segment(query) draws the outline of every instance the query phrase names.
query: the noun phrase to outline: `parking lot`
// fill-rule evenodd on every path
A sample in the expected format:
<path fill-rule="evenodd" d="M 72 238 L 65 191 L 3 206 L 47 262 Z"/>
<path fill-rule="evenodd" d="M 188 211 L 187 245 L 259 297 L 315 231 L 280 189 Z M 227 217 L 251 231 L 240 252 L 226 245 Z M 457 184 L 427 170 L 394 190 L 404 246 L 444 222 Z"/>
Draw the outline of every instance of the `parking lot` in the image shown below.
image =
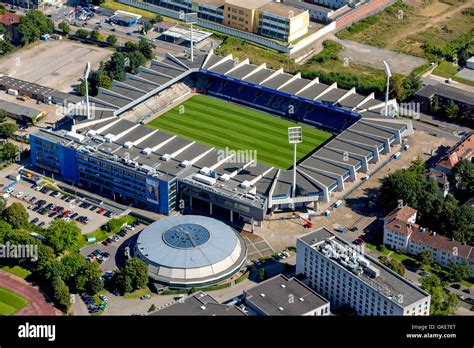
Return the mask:
<path fill-rule="evenodd" d="M 35 224 L 44 227 L 48 227 L 53 219 L 62 218 L 68 221 L 75 220 L 84 235 L 95 231 L 112 218 L 105 216 L 106 210 L 101 211 L 100 205 L 90 205 L 87 208 L 83 201 L 67 195 L 56 193 L 53 191 L 46 191 L 43 187 L 43 191 L 36 191 L 33 184 L 20 179 L 15 185 L 11 187 L 12 191 L 7 199 L 7 205 L 18 202 L 24 205 L 27 209 L 30 220 Z M 3 175 L 0 179 L 0 183 L 4 189 L 14 182 Z M 2 194 L 6 192 L 2 189 Z"/>
<path fill-rule="evenodd" d="M 91 260 L 95 260 L 100 263 L 100 268 L 104 271 L 112 271 L 119 267 L 123 267 L 125 260 L 126 260 L 125 251 L 128 246 L 129 250 L 139 232 L 141 232 L 145 226 L 141 224 L 133 224 L 131 228 L 126 228 L 122 229 L 123 233 L 122 234 L 117 234 L 114 241 L 110 242 L 105 241 L 84 247 L 80 252 L 83 255 L 87 257 Z"/>
<path fill-rule="evenodd" d="M 5 57 L 0 60 L 0 73 L 13 77 L 59 90 L 65 92 L 69 92 L 72 90 L 71 86 L 79 83 L 83 75 L 86 63 L 90 62 L 93 69 L 97 69 L 100 63 L 113 54 L 113 51 L 95 46 L 83 44 L 79 42 L 66 40 L 51 40 L 49 41 L 40 41 Z"/>

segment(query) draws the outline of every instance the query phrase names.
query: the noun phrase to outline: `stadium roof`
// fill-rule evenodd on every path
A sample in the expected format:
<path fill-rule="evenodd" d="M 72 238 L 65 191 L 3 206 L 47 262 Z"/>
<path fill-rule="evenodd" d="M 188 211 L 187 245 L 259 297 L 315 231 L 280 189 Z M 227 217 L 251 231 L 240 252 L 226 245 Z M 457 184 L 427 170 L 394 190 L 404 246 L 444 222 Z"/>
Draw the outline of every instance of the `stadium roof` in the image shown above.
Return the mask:
<path fill-rule="evenodd" d="M 348 113 L 348 117 L 356 117 L 356 123 L 322 146 L 320 150 L 300 163 L 297 168 L 297 193 L 307 201 L 318 200 L 324 190 L 338 188 L 338 179 L 348 177 L 351 171 L 359 169 L 364 161 L 368 162 L 389 142 L 401 135 L 407 127 L 406 121 L 383 119 L 380 113 L 384 105 L 383 101 L 359 94 L 354 88 L 347 90 L 338 88 L 336 84 L 330 85 L 320 83 L 318 79 L 310 80 L 288 74 L 280 70 L 276 71 L 250 64 L 247 60 L 240 62 L 230 56 L 220 57 L 211 53 L 206 56 L 196 56 L 195 62 L 168 54 L 162 61 L 153 61 L 149 68 L 139 67 L 137 75 L 128 74 L 123 82 L 114 81 L 111 90 L 100 89 L 98 95 L 90 100 L 96 105 L 93 114 L 99 113 L 93 120 L 86 120 L 82 110 L 81 120 L 77 120 L 72 130 L 84 136 L 82 140 L 70 141 L 67 132 L 56 132 L 63 142 L 84 152 L 94 151 L 94 155 L 123 166 L 132 166 L 146 175 L 152 175 L 166 181 L 178 176 L 184 182 L 230 197 L 236 197 L 246 204 L 263 208 L 267 199 L 290 200 L 292 180 L 291 172 L 284 169 L 273 168 L 261 163 L 256 166 L 245 163 L 233 163 L 232 166 L 220 161 L 217 149 L 132 122 L 117 116 L 143 102 L 184 78 L 189 73 L 202 70 L 259 84 L 273 90 L 312 100 L 321 100 Z M 216 184 L 203 183 L 195 174 L 204 169 L 212 171 L 216 179 L 228 174 L 227 180 L 216 180 Z M 42 135 L 50 131 L 41 130 Z M 150 115 L 155 114 L 150 108 Z M 369 113 L 375 114 L 366 118 Z"/>

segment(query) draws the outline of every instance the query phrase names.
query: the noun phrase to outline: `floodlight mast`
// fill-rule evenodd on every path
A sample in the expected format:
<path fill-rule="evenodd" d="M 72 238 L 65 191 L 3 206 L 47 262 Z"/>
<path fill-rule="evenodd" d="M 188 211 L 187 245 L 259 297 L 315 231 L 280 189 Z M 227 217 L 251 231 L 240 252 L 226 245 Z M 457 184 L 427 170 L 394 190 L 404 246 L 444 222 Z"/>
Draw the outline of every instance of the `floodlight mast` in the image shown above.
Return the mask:
<path fill-rule="evenodd" d="M 385 116 L 388 116 L 388 109 L 389 93 L 390 79 L 392 75 L 391 72 L 390 68 L 387 62 L 385 61 L 383 61 L 385 72 L 387 76 L 386 90 L 385 99 L 385 105 L 384 112 Z"/>
<path fill-rule="evenodd" d="M 294 144 L 294 148 L 293 169 L 293 176 L 292 195 L 293 199 L 296 195 L 296 173 L 297 151 L 297 144 L 302 142 L 302 128 L 300 127 L 289 127 L 288 130 L 288 138 L 289 144 Z"/>
<path fill-rule="evenodd" d="M 186 21 L 189 25 L 190 23 L 190 42 L 191 52 L 190 50 L 191 56 L 191 60 L 193 63 L 194 59 L 194 54 L 193 35 L 193 24 L 196 24 L 197 22 L 197 13 L 188 13 L 186 16 Z"/>
<path fill-rule="evenodd" d="M 89 101 L 88 84 L 88 80 L 91 68 L 90 62 L 87 62 L 85 72 L 84 78 L 85 78 L 86 97 L 86 105 L 87 115 L 87 119 L 90 119 L 90 106 Z"/>

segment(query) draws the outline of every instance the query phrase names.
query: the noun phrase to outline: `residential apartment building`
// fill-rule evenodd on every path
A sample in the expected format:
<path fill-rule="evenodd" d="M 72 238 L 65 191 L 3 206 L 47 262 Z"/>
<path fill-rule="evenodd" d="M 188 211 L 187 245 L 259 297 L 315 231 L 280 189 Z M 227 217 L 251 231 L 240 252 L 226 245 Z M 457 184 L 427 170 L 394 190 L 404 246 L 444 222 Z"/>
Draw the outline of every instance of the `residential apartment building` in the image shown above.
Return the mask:
<path fill-rule="evenodd" d="M 331 311 L 342 306 L 349 306 L 360 316 L 406 316 L 410 315 L 427 316 L 430 311 L 430 295 L 401 276 L 387 268 L 371 257 L 361 253 L 361 250 L 343 240 L 324 228 L 320 228 L 297 239 L 297 254 L 296 273 L 304 278 L 303 282 L 331 302 Z"/>
<path fill-rule="evenodd" d="M 463 159 L 471 162 L 474 154 L 474 131 L 472 131 L 464 138 L 457 143 L 451 149 L 445 156 L 438 161 L 435 168 L 448 174 L 451 174 L 453 168 L 459 161 Z"/>
<path fill-rule="evenodd" d="M 474 272 L 474 252 L 473 247 L 437 234 L 436 232 L 431 231 L 416 224 L 417 210 L 405 205 L 404 207 L 395 210 L 389 214 L 384 219 L 384 228 L 383 243 L 393 249 L 397 249 L 407 254 L 417 255 L 424 250 L 430 250 L 433 257 L 433 261 L 443 267 L 448 268 L 451 261 L 460 262 L 468 261 Z"/>

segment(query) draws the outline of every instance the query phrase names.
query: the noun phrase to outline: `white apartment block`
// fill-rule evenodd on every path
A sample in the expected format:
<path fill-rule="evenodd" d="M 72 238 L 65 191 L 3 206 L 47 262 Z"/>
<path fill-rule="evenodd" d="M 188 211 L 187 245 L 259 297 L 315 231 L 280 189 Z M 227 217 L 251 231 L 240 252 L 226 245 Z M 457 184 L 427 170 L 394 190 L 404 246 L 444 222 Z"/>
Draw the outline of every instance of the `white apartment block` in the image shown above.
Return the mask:
<path fill-rule="evenodd" d="M 383 244 L 393 249 L 401 251 L 408 254 L 417 255 L 424 250 L 430 250 L 433 257 L 433 261 L 443 267 L 448 268 L 451 260 L 457 262 L 463 262 L 467 260 L 474 272 L 474 248 L 443 236 L 437 234 L 416 224 L 417 210 L 405 205 L 404 207 L 395 210 L 386 216 L 384 219 Z"/>
<path fill-rule="evenodd" d="M 331 311 L 343 305 L 347 305 L 356 311 L 359 316 L 406 316 L 410 315 L 427 316 L 430 312 L 430 295 L 424 291 L 362 252 L 354 246 L 341 239 L 322 227 L 297 239 L 297 254 L 296 275 L 302 274 L 304 278 L 303 282 L 331 302 Z"/>

